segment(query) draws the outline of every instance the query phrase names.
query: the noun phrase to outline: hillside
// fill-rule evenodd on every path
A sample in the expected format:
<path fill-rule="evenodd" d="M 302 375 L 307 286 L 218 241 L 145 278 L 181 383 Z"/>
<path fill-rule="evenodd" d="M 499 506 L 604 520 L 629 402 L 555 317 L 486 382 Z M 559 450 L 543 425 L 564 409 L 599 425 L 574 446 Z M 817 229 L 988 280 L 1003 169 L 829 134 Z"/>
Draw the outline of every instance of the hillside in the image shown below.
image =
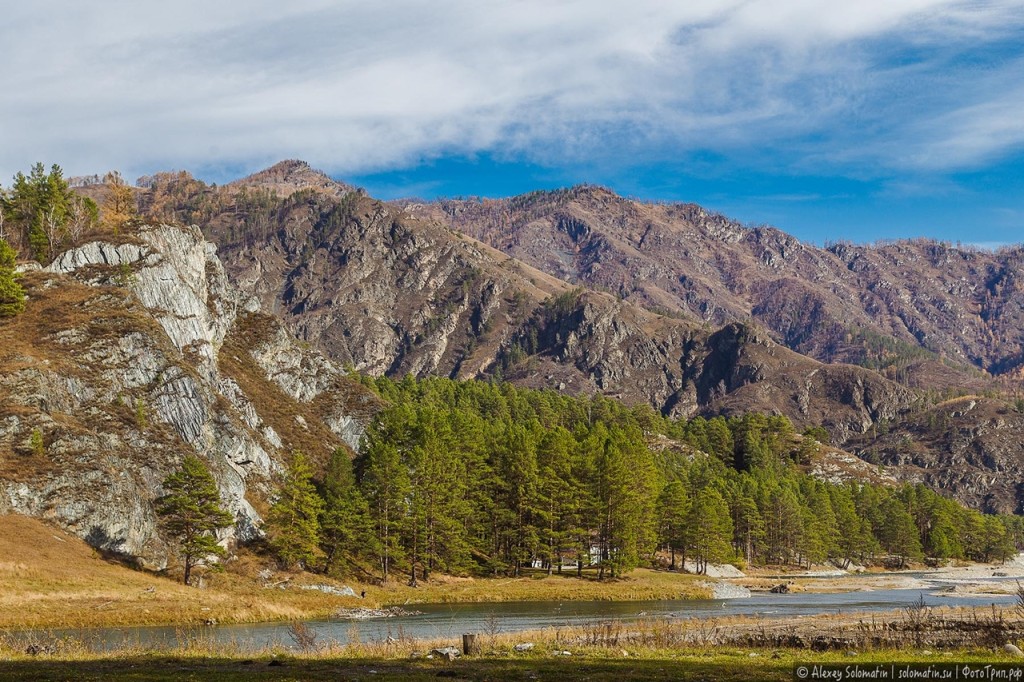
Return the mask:
<path fill-rule="evenodd" d="M 447 200 L 426 204 L 395 203 L 412 215 L 439 221 L 566 281 L 608 291 L 646 308 L 687 315 L 715 326 L 752 319 L 770 331 L 776 342 L 825 362 L 847 362 L 881 369 L 890 377 L 919 387 L 952 386 L 978 378 L 966 368 L 1014 376 L 1024 361 L 1024 342 L 1017 332 L 1024 320 L 1024 299 L 1017 288 L 1024 264 L 1024 251 L 1020 247 L 991 253 L 923 239 L 862 246 L 839 242 L 819 249 L 771 227 L 749 228 L 693 204 L 657 204 L 628 200 L 600 187 L 582 186 L 551 192 L 537 192 L 507 199 Z"/>
<path fill-rule="evenodd" d="M 152 502 L 160 493 L 160 483 L 189 452 L 201 456 L 213 473 L 236 523 L 221 539 L 226 543 L 256 538 L 273 480 L 297 448 L 321 464 L 335 448 L 356 447 L 364 425 L 377 408 L 377 399 L 324 358 L 288 337 L 279 323 L 257 311 L 258 304 L 231 286 L 211 244 L 194 228 L 155 226 L 138 229 L 137 233 L 88 243 L 66 251 L 45 269 L 30 269 L 21 280 L 29 295 L 25 313 L 0 322 L 0 514 L 13 512 L 48 519 L 104 551 L 137 558 L 156 569 L 167 565 L 167 547 L 156 526 Z"/>
<path fill-rule="evenodd" d="M 858 364 L 825 363 L 792 350 L 772 331 L 749 316 L 716 329 L 709 321 L 620 290 L 616 296 L 601 285 L 583 289 L 421 214 L 443 205 L 398 207 L 375 200 L 298 162 L 286 162 L 222 187 L 207 185 L 184 173 L 156 174 L 136 190 L 141 210 L 154 225 L 163 221 L 200 225 L 205 237 L 218 245 L 217 262 L 239 302 L 232 309 L 266 313 L 235 315 L 210 345 L 217 358 L 194 358 L 233 378 L 244 396 L 259 395 L 260 419 L 270 421 L 286 452 L 295 447 L 315 450 L 317 440 L 328 442 L 305 415 L 305 428 L 287 417 L 294 407 L 267 386 L 266 370 L 291 352 L 251 353 L 263 345 L 278 346 L 292 333 L 335 363 L 371 375 L 503 379 L 528 387 L 552 389 L 567 394 L 602 394 L 630 404 L 648 404 L 669 416 L 734 415 L 750 411 L 787 415 L 798 428 L 825 424 L 835 444 L 892 467 L 896 476 L 922 481 L 921 471 L 909 463 L 900 432 L 947 391 L 969 388 L 992 395 L 992 382 L 911 344 L 875 331 L 867 321 L 846 334 L 850 353 L 859 348 Z M 977 494 L 983 476 L 1013 470 L 1020 455 L 1001 441 L 979 446 L 985 453 L 971 477 L 927 477 L 930 484 L 978 505 L 1004 510 L 1021 508 L 1013 486 L 1001 486 L 989 502 Z M 603 190 L 585 188 L 508 200 L 521 210 L 555 199 L 565 205 L 595 201 L 605 209 L 625 201 Z M 704 220 L 706 234 L 691 233 L 695 243 L 715 237 L 728 247 L 748 244 L 752 231 L 693 208 L 692 220 Z M 825 262 L 833 256 L 778 235 L 794 262 Z M 934 437 L 927 451 L 939 463 L 946 457 L 946 445 Z M 734 276 L 757 277 L 762 267 L 749 264 Z M 642 271 L 641 286 L 650 288 L 658 273 Z M 552 236 L 541 222 L 530 223 L 539 238 Z M 564 222 L 556 234 L 584 234 Z M 682 207 L 647 206 L 651 210 L 680 213 Z M 323 414 L 322 400 L 300 407 Z M 334 422 L 334 429 L 357 429 L 356 422 Z M 120 273 L 105 283 L 131 283 Z M 466 202 L 478 212 L 492 204 Z M 510 228 L 509 234 L 521 240 L 524 233 Z M 912 388 L 927 379 L 927 391 Z M 596 260 L 594 273 L 608 270 Z M 293 396 L 306 393 L 287 385 Z M 846 299 L 840 286 L 833 295 Z"/>
<path fill-rule="evenodd" d="M 906 388 L 862 368 L 826 365 L 794 353 L 752 328 L 733 325 L 716 333 L 690 317 L 662 315 L 599 291 L 576 293 L 569 284 L 436 222 L 410 217 L 381 202 L 355 193 L 336 199 L 310 188 L 280 199 L 270 187 L 242 196 L 186 178 L 154 187 L 143 200 L 144 211 L 166 211 L 152 216 L 202 221 L 204 233 L 217 245 L 231 279 L 295 332 L 337 362 L 374 375 L 469 378 L 502 377 L 522 385 L 551 388 L 575 394 L 605 393 L 632 404 L 647 403 L 666 414 L 680 416 L 753 410 L 785 414 L 800 426 L 826 423 L 840 443 L 882 419 L 893 420 L 910 406 L 913 396 Z"/>

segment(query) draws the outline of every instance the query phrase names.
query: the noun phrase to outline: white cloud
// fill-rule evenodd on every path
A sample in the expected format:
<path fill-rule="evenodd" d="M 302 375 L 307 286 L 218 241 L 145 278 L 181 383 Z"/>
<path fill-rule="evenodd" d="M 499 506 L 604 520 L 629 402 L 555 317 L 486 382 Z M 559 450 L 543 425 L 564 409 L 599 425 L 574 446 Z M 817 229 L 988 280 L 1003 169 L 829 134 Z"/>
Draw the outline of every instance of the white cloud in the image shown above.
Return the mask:
<path fill-rule="evenodd" d="M 1015 116 L 1024 94 L 1008 88 L 1021 65 L 995 60 L 980 71 L 955 65 L 955 57 L 1022 32 L 1024 3 L 868 0 L 849 4 L 804 0 L 667 3 L 660 0 L 543 2 L 459 0 L 423 2 L 273 2 L 84 3 L 60 1 L 12 6 L 0 26 L 6 64 L 0 74 L 0 179 L 39 160 L 61 162 L 71 174 L 119 168 L 131 174 L 173 167 L 255 167 L 286 157 L 301 157 L 336 173 L 351 174 L 390 167 L 447 152 L 504 151 L 547 162 L 684 154 L 698 148 L 729 154 L 792 154 L 808 163 L 939 168 L 967 166 L 1024 144 L 1024 117 Z M 892 64 L 905 50 L 920 54 L 906 64 Z"/>

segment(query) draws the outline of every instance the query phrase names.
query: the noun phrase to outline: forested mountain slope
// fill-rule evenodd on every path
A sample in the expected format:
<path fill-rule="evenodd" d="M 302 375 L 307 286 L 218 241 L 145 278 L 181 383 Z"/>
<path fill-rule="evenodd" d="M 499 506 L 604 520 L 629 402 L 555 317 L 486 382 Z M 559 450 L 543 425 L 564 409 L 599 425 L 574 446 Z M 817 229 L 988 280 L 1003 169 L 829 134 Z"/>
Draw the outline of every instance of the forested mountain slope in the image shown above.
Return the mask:
<path fill-rule="evenodd" d="M 986 324 L 1008 325 L 1018 299 L 1009 283 L 995 288 L 1003 304 L 978 289 L 997 270 L 1013 271 L 1013 252 L 986 254 L 919 242 L 876 247 L 812 248 L 772 229 L 748 229 L 692 206 L 641 205 L 589 187 L 495 201 L 443 202 L 429 205 L 383 204 L 344 184 L 329 186 L 303 163 L 287 162 L 223 188 L 208 186 L 184 174 L 154 176 L 140 196 L 142 211 L 158 218 L 198 223 L 220 247 L 230 276 L 299 335 L 336 360 L 372 374 L 504 378 L 521 385 L 578 394 L 599 393 L 675 415 L 739 414 L 751 410 L 787 415 L 800 427 L 825 424 L 835 442 L 981 507 L 1009 511 L 1023 509 L 1024 493 L 1008 482 L 1024 456 L 1011 437 L 970 442 L 980 456 L 959 458 L 936 434 L 926 434 L 930 467 L 911 465 L 906 443 L 923 435 L 915 419 L 945 397 L 971 391 L 988 396 L 1002 411 L 1017 409 L 999 386 L 950 350 L 945 358 L 922 347 L 908 327 L 889 332 L 865 311 L 894 311 L 890 320 L 931 320 L 959 344 L 969 343 L 972 331 L 960 336 L 946 323 L 967 318 L 955 306 L 968 306 L 970 290 L 987 302 Z M 773 296 L 796 320 L 781 335 L 750 301 L 757 290 Z M 915 286 L 887 283 L 888 273 L 913 265 Z M 780 340 L 830 359 L 849 359 L 861 366 L 820 362 L 792 351 Z M 465 228 L 506 251 L 530 259 L 535 268 L 459 231 Z M 810 299 L 792 295 L 791 283 L 821 288 Z M 946 261 L 958 264 L 956 284 L 939 267 Z M 927 292 L 932 284 L 949 290 L 941 301 Z M 1001 429 L 1008 435 L 1024 428 L 1011 420 Z M 575 289 L 554 274 L 595 288 Z M 701 276 L 675 274 L 680 268 L 697 268 Z M 635 234 L 638 215 L 651 223 Z M 714 320 L 742 319 L 716 329 Z M 942 323 L 929 306 L 949 314 Z M 916 260 L 926 257 L 936 261 L 926 268 Z M 618 249 L 631 255 L 618 265 Z M 863 263 L 892 262 L 865 270 Z"/>
<path fill-rule="evenodd" d="M 914 402 L 911 391 L 872 372 L 858 367 L 826 365 L 794 353 L 750 326 L 732 325 L 717 332 L 688 317 L 661 315 L 603 292 L 575 290 L 566 283 L 435 222 L 408 217 L 385 204 L 351 191 L 340 199 L 313 188 L 280 196 L 272 185 L 261 190 L 247 179 L 248 191 L 212 188 L 185 177 L 155 177 L 142 208 L 155 218 L 200 221 L 206 234 L 216 242 L 231 278 L 308 341 L 339 362 L 372 374 L 464 377 L 502 377 L 527 386 L 555 388 L 566 392 L 614 395 L 631 404 L 646 403 L 667 414 L 683 415 L 754 410 L 785 414 L 800 426 L 826 423 L 840 443 L 882 419 L 893 421 Z"/>

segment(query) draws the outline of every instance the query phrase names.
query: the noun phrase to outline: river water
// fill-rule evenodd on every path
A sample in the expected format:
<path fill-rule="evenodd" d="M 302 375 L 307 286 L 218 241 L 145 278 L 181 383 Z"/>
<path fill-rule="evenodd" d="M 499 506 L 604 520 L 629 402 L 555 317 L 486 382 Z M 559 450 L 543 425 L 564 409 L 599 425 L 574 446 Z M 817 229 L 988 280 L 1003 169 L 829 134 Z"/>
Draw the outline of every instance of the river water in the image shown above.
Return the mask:
<path fill-rule="evenodd" d="M 531 602 L 472 604 L 419 605 L 409 607 L 421 612 L 415 615 L 361 620 L 320 620 L 305 623 L 316 633 L 319 642 L 351 643 L 413 638 L 420 639 L 442 638 L 457 642 L 462 633 L 510 633 L 518 631 L 575 626 L 613 621 L 633 622 L 645 619 L 710 618 L 746 615 L 776 619 L 793 616 L 891 610 L 902 608 L 922 598 L 928 606 L 983 606 L 1013 604 L 1014 596 L 948 596 L 930 587 L 923 589 L 895 589 L 838 593 L 754 594 L 748 598 L 732 599 L 647 601 L 641 602 Z M 194 640 L 245 650 L 256 650 L 277 646 L 288 649 L 292 644 L 288 623 L 260 623 L 186 628 L 161 627 L 101 628 L 46 632 L 47 637 L 72 637 L 91 650 L 111 650 L 130 646 L 155 649 L 173 648 Z M 41 633 L 20 633 L 19 637 L 39 637 Z"/>

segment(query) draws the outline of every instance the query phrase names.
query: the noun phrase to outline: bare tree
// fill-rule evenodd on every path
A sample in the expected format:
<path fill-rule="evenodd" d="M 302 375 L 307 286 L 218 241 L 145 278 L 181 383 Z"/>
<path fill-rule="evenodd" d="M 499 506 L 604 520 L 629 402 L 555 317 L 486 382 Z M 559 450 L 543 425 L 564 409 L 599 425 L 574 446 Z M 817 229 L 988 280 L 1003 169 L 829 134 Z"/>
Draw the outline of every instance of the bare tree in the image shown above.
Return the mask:
<path fill-rule="evenodd" d="M 70 205 L 70 209 L 65 228 L 67 235 L 70 239 L 72 244 L 78 244 L 82 238 L 94 224 L 94 216 L 90 213 L 88 205 L 86 200 L 80 196 L 76 196 L 72 201 Z"/>
<path fill-rule="evenodd" d="M 42 216 L 42 228 L 47 241 L 50 258 L 57 252 L 67 236 L 67 231 L 65 221 L 58 215 L 57 206 L 51 206 Z"/>

